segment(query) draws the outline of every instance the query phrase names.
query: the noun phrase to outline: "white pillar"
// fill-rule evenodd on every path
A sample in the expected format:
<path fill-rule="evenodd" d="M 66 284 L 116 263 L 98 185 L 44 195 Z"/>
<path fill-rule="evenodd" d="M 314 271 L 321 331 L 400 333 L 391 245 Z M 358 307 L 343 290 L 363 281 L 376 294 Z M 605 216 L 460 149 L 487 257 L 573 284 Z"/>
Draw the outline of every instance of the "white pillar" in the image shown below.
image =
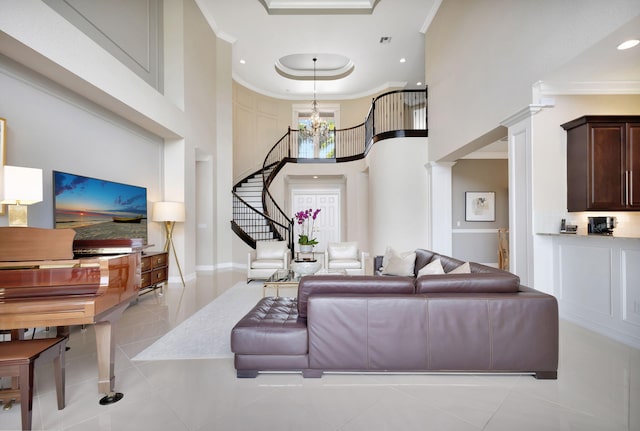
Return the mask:
<path fill-rule="evenodd" d="M 533 184 L 532 165 L 533 161 L 532 152 L 532 116 L 541 110 L 541 106 L 531 105 L 501 122 L 501 125 L 508 127 L 509 188 L 509 270 L 519 276 L 523 285 L 532 286 L 534 282 L 533 257 L 534 253 L 533 246 Z"/>
<path fill-rule="evenodd" d="M 427 166 L 430 175 L 430 189 L 431 229 L 431 244 L 430 249 L 439 253 L 450 256 L 452 255 L 452 168 L 456 162 L 430 162 Z"/>

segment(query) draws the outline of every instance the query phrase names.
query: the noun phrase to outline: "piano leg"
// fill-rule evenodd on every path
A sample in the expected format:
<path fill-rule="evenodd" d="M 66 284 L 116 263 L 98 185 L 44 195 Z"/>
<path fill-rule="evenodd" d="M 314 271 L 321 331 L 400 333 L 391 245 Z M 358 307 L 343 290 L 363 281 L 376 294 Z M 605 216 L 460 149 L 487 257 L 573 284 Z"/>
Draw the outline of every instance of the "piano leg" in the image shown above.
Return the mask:
<path fill-rule="evenodd" d="M 113 335 L 113 325 L 119 318 L 129 304 L 125 303 L 117 307 L 106 316 L 95 324 L 98 366 L 98 391 L 106 395 L 100 401 L 101 406 L 114 403 L 123 398 L 123 393 L 115 392 L 114 388 L 115 380 L 114 370 L 115 360 L 115 341 Z"/>

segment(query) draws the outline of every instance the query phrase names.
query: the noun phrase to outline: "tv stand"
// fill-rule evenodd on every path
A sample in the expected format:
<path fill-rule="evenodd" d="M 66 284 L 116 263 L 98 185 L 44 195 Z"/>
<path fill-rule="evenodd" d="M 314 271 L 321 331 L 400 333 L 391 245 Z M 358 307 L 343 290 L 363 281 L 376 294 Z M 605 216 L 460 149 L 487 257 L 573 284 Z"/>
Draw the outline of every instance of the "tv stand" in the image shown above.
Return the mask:
<path fill-rule="evenodd" d="M 168 282 L 168 252 L 161 251 L 159 252 L 145 252 L 141 254 L 141 286 L 139 294 L 140 295 L 153 291 L 159 287 L 161 288 L 160 292 L 162 295 L 163 291 L 162 286 Z"/>

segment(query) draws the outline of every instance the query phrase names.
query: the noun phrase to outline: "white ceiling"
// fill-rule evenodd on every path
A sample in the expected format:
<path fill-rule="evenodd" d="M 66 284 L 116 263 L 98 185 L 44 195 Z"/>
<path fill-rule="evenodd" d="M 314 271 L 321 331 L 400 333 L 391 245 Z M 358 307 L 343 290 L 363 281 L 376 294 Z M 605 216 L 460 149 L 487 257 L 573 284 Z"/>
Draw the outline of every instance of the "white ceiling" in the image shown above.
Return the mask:
<path fill-rule="evenodd" d="M 233 78 L 239 83 L 261 94 L 289 100 L 307 100 L 313 98 L 313 58 L 317 56 L 317 99 L 322 100 L 349 99 L 370 96 L 391 88 L 424 88 L 425 63 L 424 34 L 443 0 L 195 0 L 217 35 L 232 44 Z M 640 46 L 626 51 L 617 51 L 614 46 L 626 39 L 640 37 L 640 17 L 636 17 L 605 38 L 541 79 L 541 94 L 640 93 Z M 380 44 L 381 37 L 391 37 L 391 43 Z M 331 74 L 340 75 L 340 79 L 329 79 Z"/>
<path fill-rule="evenodd" d="M 312 98 L 313 57 L 317 57 L 317 96 L 318 100 L 347 99 L 369 96 L 390 88 L 424 88 L 425 71 L 424 33 L 442 0 L 197 0 L 198 4 L 218 36 L 232 43 L 233 78 L 239 83 L 262 94 L 283 99 L 304 100 Z M 295 64 L 308 64 L 300 73 L 308 79 L 291 79 L 276 71 L 276 65 L 281 58 L 295 54 L 304 55 L 295 59 Z M 352 62 L 353 70 L 340 79 L 330 80 L 320 76 L 332 74 L 328 70 L 336 65 L 328 60 L 335 59 L 335 55 L 345 57 Z M 381 37 L 391 37 L 391 43 L 380 44 Z M 268 7 L 278 7 L 276 11 L 268 12 Z M 405 57 L 405 64 L 399 61 Z"/>
<path fill-rule="evenodd" d="M 630 49 L 624 50 L 615 49 L 620 43 L 630 39 L 640 39 L 640 16 L 637 16 L 607 36 L 573 58 L 557 69 L 549 72 L 542 80 L 551 94 L 640 94 L 640 45 Z"/>

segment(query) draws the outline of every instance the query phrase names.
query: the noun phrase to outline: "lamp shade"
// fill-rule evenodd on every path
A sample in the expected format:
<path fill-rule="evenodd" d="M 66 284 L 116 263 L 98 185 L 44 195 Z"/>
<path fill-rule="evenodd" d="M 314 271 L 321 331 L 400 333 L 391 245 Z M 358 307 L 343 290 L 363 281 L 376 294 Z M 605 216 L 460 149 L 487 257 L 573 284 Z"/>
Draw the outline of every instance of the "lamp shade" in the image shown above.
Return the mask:
<path fill-rule="evenodd" d="M 43 174 L 41 169 L 12 166 L 5 165 L 4 168 L 4 175 L 3 182 L 4 196 L 1 204 L 15 204 L 28 205 L 43 201 Z"/>
<path fill-rule="evenodd" d="M 152 220 L 158 222 L 170 221 L 171 222 L 185 222 L 185 208 L 184 203 L 180 202 L 154 202 L 152 212 L 153 210 Z"/>

